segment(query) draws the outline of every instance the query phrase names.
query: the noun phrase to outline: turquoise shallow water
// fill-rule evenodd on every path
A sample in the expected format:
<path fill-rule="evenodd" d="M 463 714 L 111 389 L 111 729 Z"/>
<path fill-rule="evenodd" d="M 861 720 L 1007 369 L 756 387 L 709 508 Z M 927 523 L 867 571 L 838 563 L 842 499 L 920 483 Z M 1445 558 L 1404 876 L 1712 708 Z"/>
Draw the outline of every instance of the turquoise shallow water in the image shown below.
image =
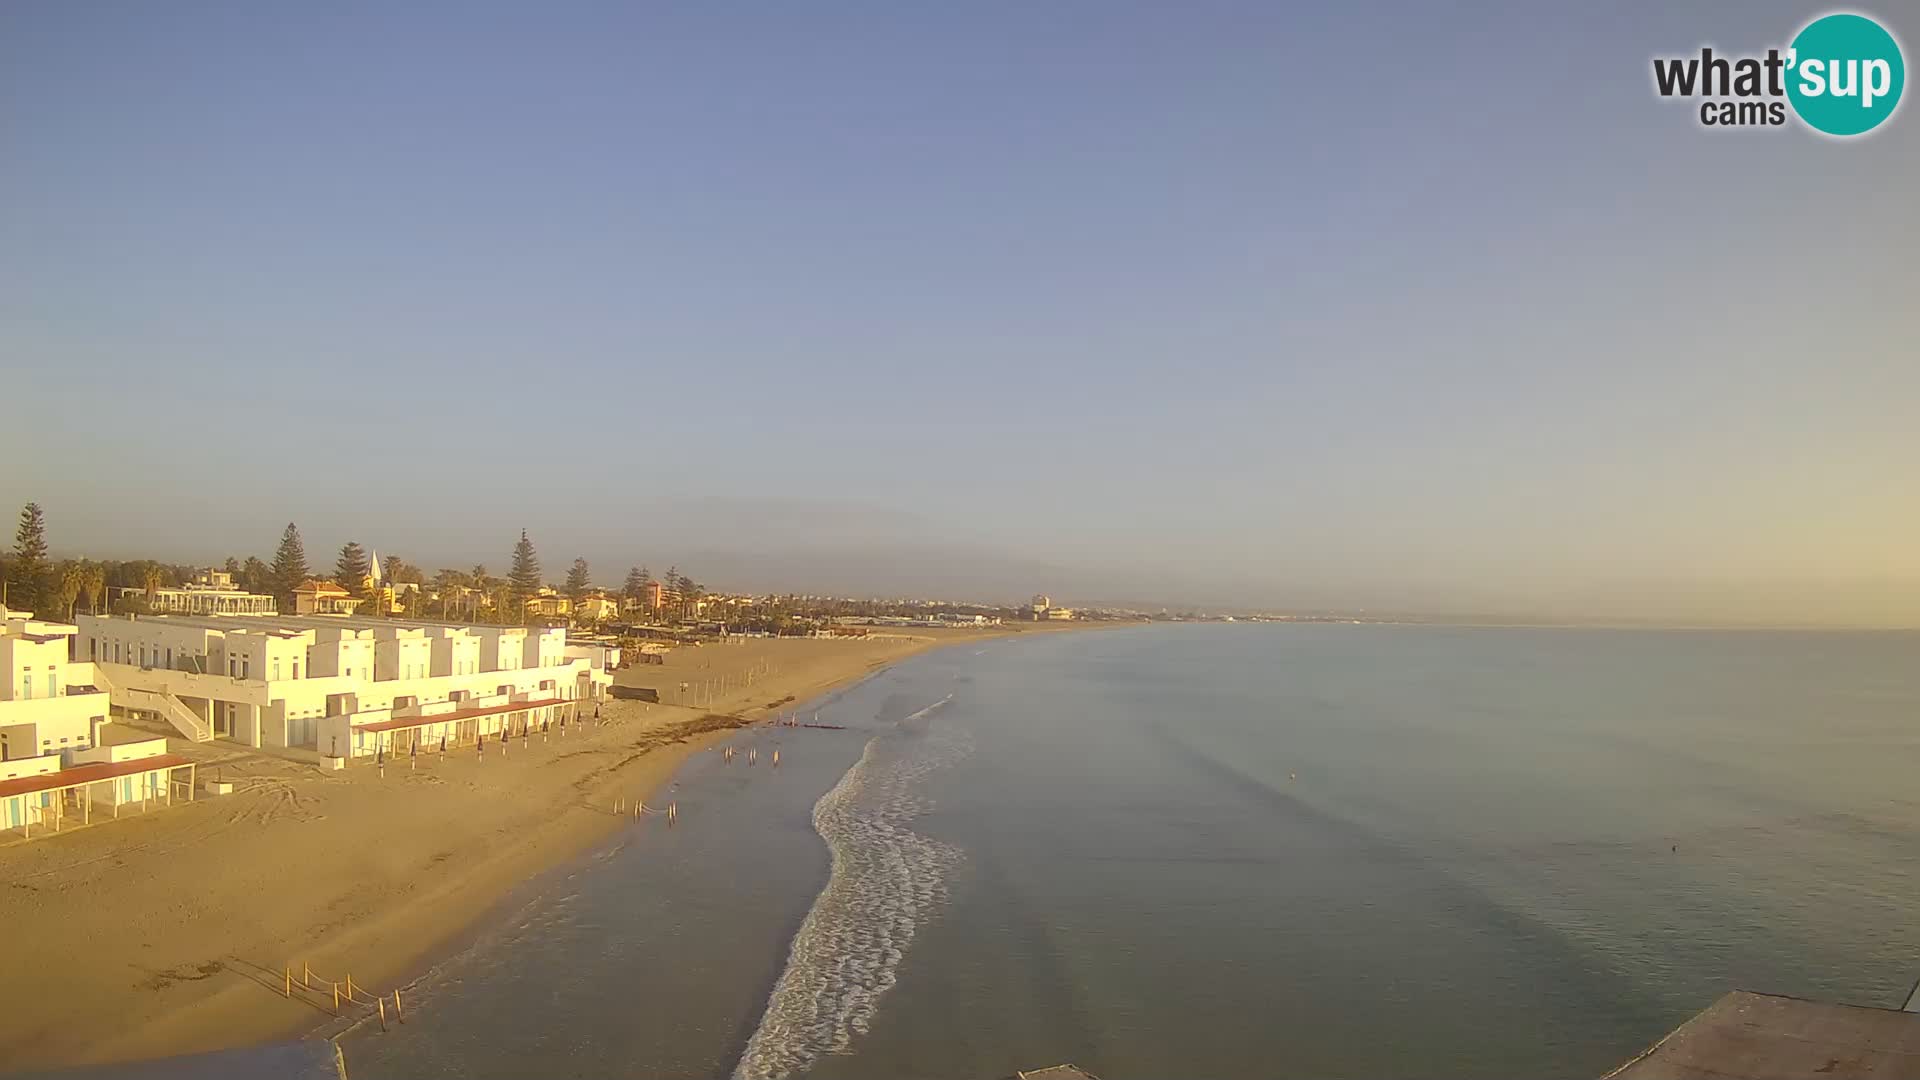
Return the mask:
<path fill-rule="evenodd" d="M 1069 1059 L 1112 1079 L 1177 1076 L 1597 1076 L 1732 986 L 1891 1005 L 1919 975 L 1920 635 L 1531 630 L 1325 625 L 1201 625 L 1017 639 L 923 656 L 821 704 L 823 717 L 851 730 L 748 733 L 756 766 L 704 754 L 680 776 L 681 828 L 639 824 L 617 844 L 556 876 L 427 981 L 404 1031 L 346 1039 L 355 1076 L 522 1075 L 986 1077 Z"/>

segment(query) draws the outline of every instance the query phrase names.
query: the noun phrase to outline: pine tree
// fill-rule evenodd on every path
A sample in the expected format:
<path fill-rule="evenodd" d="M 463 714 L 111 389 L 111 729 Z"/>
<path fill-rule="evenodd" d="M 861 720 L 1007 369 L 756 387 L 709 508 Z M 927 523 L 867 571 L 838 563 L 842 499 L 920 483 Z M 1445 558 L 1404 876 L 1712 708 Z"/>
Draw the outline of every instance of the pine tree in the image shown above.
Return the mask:
<path fill-rule="evenodd" d="M 399 581 L 401 572 L 405 565 L 403 560 L 395 555 L 388 555 L 383 561 L 384 583 L 391 587 Z"/>
<path fill-rule="evenodd" d="M 642 598 L 645 590 L 646 581 L 643 570 L 638 567 L 632 567 L 625 580 L 622 591 L 623 596 L 632 600 L 638 600 Z"/>
<path fill-rule="evenodd" d="M 541 568 L 534 548 L 524 528 L 514 549 L 508 580 L 514 601 L 521 602 L 536 594 L 541 584 Z"/>
<path fill-rule="evenodd" d="M 15 609 L 38 612 L 43 602 L 48 599 L 47 579 L 50 572 L 47 557 L 44 512 L 36 502 L 28 502 L 20 513 L 14 556 L 10 569 L 12 584 L 7 594 L 9 605 Z"/>
<path fill-rule="evenodd" d="M 348 541 L 342 548 L 336 561 L 335 583 L 356 597 L 367 596 L 366 581 L 369 571 L 368 555 L 356 541 Z"/>
<path fill-rule="evenodd" d="M 269 572 L 269 582 L 283 612 L 292 612 L 294 608 L 293 592 L 307 581 L 310 573 L 301 536 L 295 524 L 290 522 L 285 528 Z"/>
<path fill-rule="evenodd" d="M 577 556 L 568 572 L 565 583 L 566 593 L 571 600 L 577 603 L 585 596 L 590 586 L 589 563 L 583 558 Z"/>

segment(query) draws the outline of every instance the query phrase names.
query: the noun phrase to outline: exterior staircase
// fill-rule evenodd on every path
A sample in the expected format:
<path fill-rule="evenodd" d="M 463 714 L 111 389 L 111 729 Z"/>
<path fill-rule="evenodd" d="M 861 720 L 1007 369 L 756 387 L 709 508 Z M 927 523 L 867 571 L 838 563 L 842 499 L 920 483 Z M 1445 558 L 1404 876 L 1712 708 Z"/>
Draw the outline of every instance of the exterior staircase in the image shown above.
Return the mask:
<path fill-rule="evenodd" d="M 194 742 L 210 742 L 215 738 L 210 724 L 182 702 L 178 697 L 168 692 L 119 686 L 106 674 L 101 665 L 96 665 L 96 683 L 109 693 L 109 702 L 128 710 L 151 713 L 164 719 L 184 738 Z"/>

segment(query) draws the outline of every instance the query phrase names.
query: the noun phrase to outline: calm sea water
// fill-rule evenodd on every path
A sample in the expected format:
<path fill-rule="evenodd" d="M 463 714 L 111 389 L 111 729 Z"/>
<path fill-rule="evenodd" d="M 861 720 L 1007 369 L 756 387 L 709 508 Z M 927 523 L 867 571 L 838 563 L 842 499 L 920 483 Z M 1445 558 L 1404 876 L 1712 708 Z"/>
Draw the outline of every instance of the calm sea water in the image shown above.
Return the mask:
<path fill-rule="evenodd" d="M 705 753 L 679 776 L 680 827 L 644 819 L 606 850 L 540 883 L 420 987 L 405 1028 L 344 1039 L 354 1076 L 992 1077 L 1069 1059 L 1112 1080 L 1170 1077 L 1596 1077 L 1733 986 L 1868 1004 L 1898 1004 L 1920 968 L 1920 635 L 1526 630 L 1332 625 L 1205 625 L 1017 639 L 928 654 L 819 704 L 820 719 L 849 729 L 743 732 L 734 762 Z"/>

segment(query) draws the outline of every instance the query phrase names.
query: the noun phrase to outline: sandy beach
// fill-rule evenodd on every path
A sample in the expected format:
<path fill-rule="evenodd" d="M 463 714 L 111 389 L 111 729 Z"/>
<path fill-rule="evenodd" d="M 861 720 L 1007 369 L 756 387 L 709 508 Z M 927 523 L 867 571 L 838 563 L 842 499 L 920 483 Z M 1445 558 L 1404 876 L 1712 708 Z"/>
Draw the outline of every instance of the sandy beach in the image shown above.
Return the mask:
<path fill-rule="evenodd" d="M 625 819 L 613 814 L 614 801 L 648 797 L 690 755 L 712 746 L 732 730 L 937 645 L 1019 630 L 899 631 L 864 640 L 764 640 L 676 649 L 664 665 L 637 665 L 619 673 L 620 684 L 738 683 L 755 670 L 752 687 L 717 691 L 709 708 L 608 700 L 602 724 L 476 756 L 471 749 L 388 763 L 383 775 L 369 762 L 338 771 L 219 744 L 173 744 L 201 761 L 200 776 L 232 782 L 234 792 L 0 847 L 0 925 L 7 926 L 9 987 L 0 1017 L 0 1064 L 23 1067 L 124 1060 L 241 1045 L 312 1030 L 333 1020 L 328 986 L 284 996 L 284 971 L 312 971 L 384 992 L 402 984 L 525 881 L 600 841 Z"/>

